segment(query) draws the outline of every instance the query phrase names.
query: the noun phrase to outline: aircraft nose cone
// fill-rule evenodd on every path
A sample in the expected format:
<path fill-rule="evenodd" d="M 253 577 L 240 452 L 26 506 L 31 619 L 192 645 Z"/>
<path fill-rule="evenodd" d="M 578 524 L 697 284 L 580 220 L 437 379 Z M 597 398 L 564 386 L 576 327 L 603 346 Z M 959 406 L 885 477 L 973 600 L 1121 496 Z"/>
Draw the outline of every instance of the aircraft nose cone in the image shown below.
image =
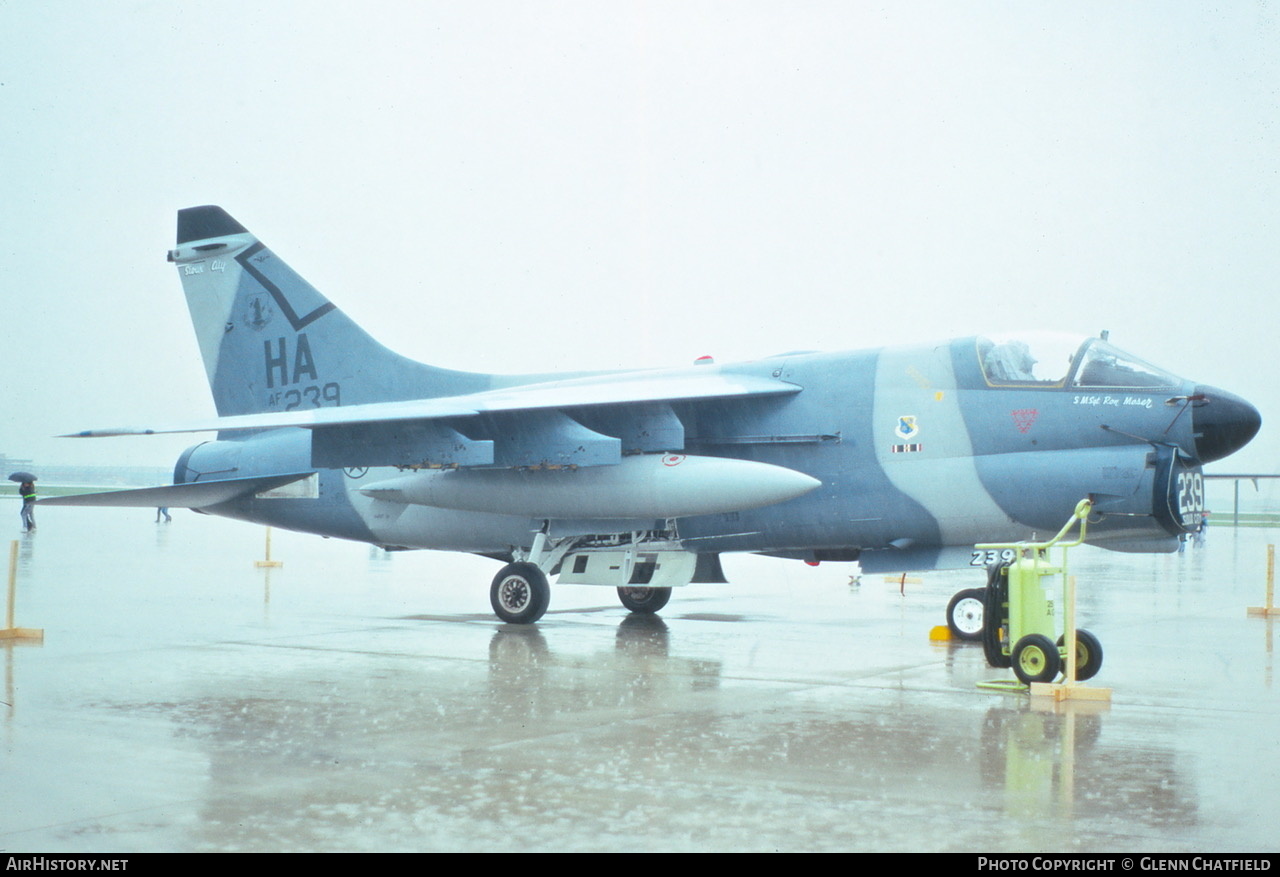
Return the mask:
<path fill-rule="evenodd" d="M 1260 413 L 1254 406 L 1240 397 L 1212 386 L 1202 385 L 1196 387 L 1196 394 L 1205 397 L 1202 401 L 1193 402 L 1193 428 L 1196 452 L 1201 463 L 1212 462 L 1226 457 L 1243 447 L 1258 433 L 1261 423 Z"/>

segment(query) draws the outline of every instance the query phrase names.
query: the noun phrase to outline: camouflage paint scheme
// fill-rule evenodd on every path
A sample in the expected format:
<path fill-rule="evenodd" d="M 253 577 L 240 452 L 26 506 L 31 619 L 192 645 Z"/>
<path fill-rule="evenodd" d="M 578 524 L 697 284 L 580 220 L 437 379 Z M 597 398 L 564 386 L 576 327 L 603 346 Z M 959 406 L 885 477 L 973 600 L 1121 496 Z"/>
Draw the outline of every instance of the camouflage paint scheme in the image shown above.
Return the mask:
<path fill-rule="evenodd" d="M 407 359 L 382 347 L 219 207 L 180 210 L 177 247 L 168 254 L 182 280 L 219 417 L 207 423 L 87 431 L 82 436 L 218 430 L 218 439 L 189 448 L 176 464 L 174 486 L 84 498 L 80 504 L 185 506 L 246 521 L 388 546 L 466 551 L 511 561 L 529 559 L 549 573 L 580 551 L 604 547 L 690 552 L 700 555 L 693 581 L 719 579 L 719 552 L 756 552 L 810 561 L 857 560 L 868 572 L 985 564 L 973 543 L 1027 539 L 1056 531 L 1086 495 L 1096 503 L 1088 541 L 1120 551 L 1171 551 L 1203 522 L 1203 464 L 1226 456 L 1249 442 L 1261 424 L 1256 409 L 1238 396 L 1174 376 L 1111 346 L 1104 338 L 963 338 L 936 344 L 834 353 L 794 353 L 750 362 L 641 372 L 508 376 L 449 371 Z M 557 518 L 504 514 L 500 490 L 482 512 L 387 500 L 402 479 L 461 478 L 468 471 L 506 470 L 511 484 L 565 484 L 588 468 L 613 466 L 638 453 L 766 463 L 821 482 L 786 501 L 676 518 Z M 1036 363 L 1033 352 L 1055 351 L 1051 361 Z"/>

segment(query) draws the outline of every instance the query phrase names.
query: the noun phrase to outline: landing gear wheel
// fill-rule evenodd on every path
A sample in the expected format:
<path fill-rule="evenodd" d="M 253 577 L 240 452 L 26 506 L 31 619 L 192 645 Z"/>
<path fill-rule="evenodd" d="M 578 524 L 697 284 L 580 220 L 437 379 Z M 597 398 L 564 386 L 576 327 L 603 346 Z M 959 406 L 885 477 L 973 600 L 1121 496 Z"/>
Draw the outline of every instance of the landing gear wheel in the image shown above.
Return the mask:
<path fill-rule="evenodd" d="M 968 641 L 981 641 L 983 632 L 985 589 L 976 588 L 959 591 L 951 599 L 947 608 L 947 624 L 953 636 L 958 639 Z"/>
<path fill-rule="evenodd" d="M 1015 645 L 1011 657 L 1013 670 L 1020 681 L 1028 685 L 1034 682 L 1052 682 L 1058 675 L 1061 669 L 1061 660 L 1057 646 L 1047 637 L 1041 634 L 1028 634 L 1020 639 Z"/>
<path fill-rule="evenodd" d="M 655 613 L 664 608 L 671 596 L 671 588 L 653 587 L 620 587 L 616 590 L 623 606 L 632 612 L 649 613 Z"/>
<path fill-rule="evenodd" d="M 550 592 L 547 577 L 534 563 L 518 562 L 504 566 L 494 578 L 491 587 L 491 605 L 496 615 L 505 622 L 516 624 L 531 624 L 540 619 L 548 607 Z"/>
<path fill-rule="evenodd" d="M 1100 643 L 1096 637 L 1087 630 L 1077 629 L 1076 634 L 1076 681 L 1082 681 L 1092 678 L 1101 668 L 1103 657 L 1103 652 Z M 1059 647 L 1065 647 L 1065 635 L 1058 640 Z M 1065 658 L 1063 664 L 1065 672 Z"/>

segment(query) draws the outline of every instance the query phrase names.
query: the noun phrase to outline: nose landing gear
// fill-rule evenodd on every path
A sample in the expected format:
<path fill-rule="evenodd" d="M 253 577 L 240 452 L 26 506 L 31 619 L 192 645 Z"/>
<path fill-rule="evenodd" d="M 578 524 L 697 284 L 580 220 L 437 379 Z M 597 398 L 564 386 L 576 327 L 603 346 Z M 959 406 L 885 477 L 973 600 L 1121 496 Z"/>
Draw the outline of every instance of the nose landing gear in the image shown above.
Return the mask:
<path fill-rule="evenodd" d="M 984 615 L 985 589 L 975 588 L 960 591 L 953 596 L 947 608 L 947 624 L 953 637 L 960 640 L 977 641 L 982 638 Z"/>

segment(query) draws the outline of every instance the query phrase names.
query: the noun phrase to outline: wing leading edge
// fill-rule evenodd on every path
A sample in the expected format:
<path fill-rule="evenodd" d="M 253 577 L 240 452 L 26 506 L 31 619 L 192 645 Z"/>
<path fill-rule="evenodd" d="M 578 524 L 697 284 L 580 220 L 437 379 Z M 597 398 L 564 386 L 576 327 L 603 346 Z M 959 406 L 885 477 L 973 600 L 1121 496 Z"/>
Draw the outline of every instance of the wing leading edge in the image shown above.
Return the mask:
<path fill-rule="evenodd" d="M 101 437 L 202 432 L 206 431 L 235 432 L 291 427 L 314 429 L 411 421 L 425 421 L 472 417 L 483 414 L 508 414 L 559 409 L 732 398 L 788 395 L 801 391 L 801 386 L 774 379 L 721 373 L 705 375 L 634 373 L 523 385 L 455 396 L 233 416 L 171 425 L 114 427 L 67 434 L 60 437 Z"/>

